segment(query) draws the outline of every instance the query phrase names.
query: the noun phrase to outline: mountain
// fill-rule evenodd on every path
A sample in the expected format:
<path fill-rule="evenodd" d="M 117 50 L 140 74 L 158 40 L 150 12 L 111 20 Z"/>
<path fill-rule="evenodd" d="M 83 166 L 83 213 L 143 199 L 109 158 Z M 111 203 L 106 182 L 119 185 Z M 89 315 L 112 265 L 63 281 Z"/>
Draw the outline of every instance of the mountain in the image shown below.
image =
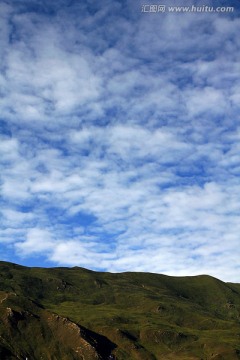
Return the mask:
<path fill-rule="evenodd" d="M 147 273 L 123 273 L 117 274 L 96 272 L 77 267 L 71 268 L 31 268 L 0 261 L 0 359 L 45 360 L 109 360 L 113 359 L 124 360 L 165 360 L 172 359 L 193 360 L 197 359 L 226 360 L 240 359 L 240 284 L 226 283 L 210 276 L 176 277 Z"/>

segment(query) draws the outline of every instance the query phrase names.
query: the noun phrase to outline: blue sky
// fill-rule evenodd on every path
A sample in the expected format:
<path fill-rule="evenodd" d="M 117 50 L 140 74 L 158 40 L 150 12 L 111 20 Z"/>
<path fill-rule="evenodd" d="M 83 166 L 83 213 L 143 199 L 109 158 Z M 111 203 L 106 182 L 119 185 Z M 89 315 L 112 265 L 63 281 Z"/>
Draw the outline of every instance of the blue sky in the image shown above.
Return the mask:
<path fill-rule="evenodd" d="M 149 1 L 24 1 L 6 1 L 0 2 L 0 196 L 0 259 L 30 266 L 80 266 L 103 271 L 146 271 L 181 276 L 205 273 L 227 281 L 240 281 L 240 184 L 239 180 L 240 166 L 240 62 L 240 36 L 239 1 L 225 2 L 199 2 L 168 0 L 156 4 L 185 5 L 234 6 L 234 12 L 141 13 L 142 4 L 153 4 Z"/>

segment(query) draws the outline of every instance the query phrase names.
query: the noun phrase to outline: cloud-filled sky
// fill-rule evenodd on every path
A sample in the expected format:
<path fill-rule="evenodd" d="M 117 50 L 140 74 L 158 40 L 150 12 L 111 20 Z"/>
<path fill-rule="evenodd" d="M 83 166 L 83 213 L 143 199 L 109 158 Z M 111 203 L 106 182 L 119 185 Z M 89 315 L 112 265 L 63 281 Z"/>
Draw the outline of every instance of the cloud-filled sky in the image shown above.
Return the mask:
<path fill-rule="evenodd" d="M 79 266 L 102 271 L 146 271 L 178 276 L 208 274 L 224 280 L 240 282 L 240 47 L 240 1 L 221 2 L 221 6 L 233 6 L 233 12 L 141 12 L 143 4 L 151 5 L 152 1 L 34 0 L 2 0 L 0 6 L 0 259 L 30 266 Z M 202 2 L 166 0 L 156 4 L 203 6 Z M 204 5 L 219 6 L 219 2 L 208 0 Z"/>

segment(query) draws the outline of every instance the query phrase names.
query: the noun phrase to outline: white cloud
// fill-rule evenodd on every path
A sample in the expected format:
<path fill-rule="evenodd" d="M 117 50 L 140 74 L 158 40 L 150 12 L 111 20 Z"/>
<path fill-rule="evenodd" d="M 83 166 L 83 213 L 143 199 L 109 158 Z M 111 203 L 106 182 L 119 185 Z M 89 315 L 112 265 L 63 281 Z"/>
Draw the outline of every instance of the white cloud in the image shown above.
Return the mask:
<path fill-rule="evenodd" d="M 26 235 L 26 240 L 21 242 L 17 242 L 15 245 L 16 251 L 20 252 L 21 254 L 25 256 L 43 252 L 48 252 L 53 249 L 54 245 L 54 240 L 52 234 L 47 230 L 39 228 L 31 228 L 27 230 Z"/>
<path fill-rule="evenodd" d="M 34 215 L 30 213 L 24 213 L 21 211 L 12 210 L 8 208 L 2 210 L 3 217 L 5 218 L 5 224 L 14 224 L 15 227 L 18 227 L 25 223 L 30 221 L 34 219 Z"/>
<path fill-rule="evenodd" d="M 203 89 L 192 89 L 187 93 L 188 99 L 188 110 L 191 116 L 196 116 L 208 112 L 208 114 L 220 115 L 227 110 L 227 100 L 225 94 L 221 91 L 210 87 L 206 87 Z"/>

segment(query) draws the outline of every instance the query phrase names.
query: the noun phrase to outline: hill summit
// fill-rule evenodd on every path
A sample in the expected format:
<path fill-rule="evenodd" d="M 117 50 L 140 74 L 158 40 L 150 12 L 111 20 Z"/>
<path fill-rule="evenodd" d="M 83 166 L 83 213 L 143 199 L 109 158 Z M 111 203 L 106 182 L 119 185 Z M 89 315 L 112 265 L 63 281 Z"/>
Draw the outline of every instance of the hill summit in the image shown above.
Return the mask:
<path fill-rule="evenodd" d="M 190 277 L 172 277 L 164 275 L 148 273 L 121 273 L 117 274 L 96 272 L 81 268 L 30 268 L 6 262 L 0 262 L 0 360 L 22 359 L 37 360 L 95 360 L 154 360 L 169 359 L 196 360 L 229 360 L 240 359 L 240 284 L 226 283 L 206 275 Z"/>

